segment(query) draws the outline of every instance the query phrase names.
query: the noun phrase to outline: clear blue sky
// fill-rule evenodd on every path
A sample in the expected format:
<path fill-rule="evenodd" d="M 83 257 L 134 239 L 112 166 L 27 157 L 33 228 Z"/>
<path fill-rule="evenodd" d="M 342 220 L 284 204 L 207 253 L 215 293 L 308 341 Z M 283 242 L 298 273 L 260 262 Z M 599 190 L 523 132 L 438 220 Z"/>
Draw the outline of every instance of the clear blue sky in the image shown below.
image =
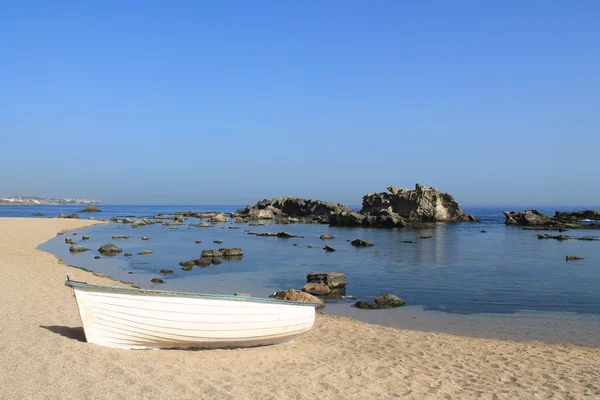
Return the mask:
<path fill-rule="evenodd" d="M 600 203 L 600 2 L 596 1 L 306 1 L 199 1 L 3 2 L 0 6 L 0 194 L 98 198 L 110 203 L 177 204 L 246 204 L 267 197 L 290 195 L 359 204 L 364 193 L 383 190 L 390 185 L 411 187 L 417 182 L 449 192 L 465 205 L 583 205 Z"/>

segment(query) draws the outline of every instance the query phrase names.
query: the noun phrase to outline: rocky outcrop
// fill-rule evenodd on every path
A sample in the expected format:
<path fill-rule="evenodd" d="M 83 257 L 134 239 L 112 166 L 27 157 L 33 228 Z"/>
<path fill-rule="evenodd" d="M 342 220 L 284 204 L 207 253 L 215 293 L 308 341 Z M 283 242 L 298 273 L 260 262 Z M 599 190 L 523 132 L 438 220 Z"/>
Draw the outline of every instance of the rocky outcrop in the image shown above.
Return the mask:
<path fill-rule="evenodd" d="M 361 213 L 365 215 L 379 215 L 384 212 L 389 216 L 411 221 L 430 221 L 434 222 L 438 221 L 471 222 L 476 221 L 476 218 L 463 212 L 461 208 L 452 195 L 440 192 L 434 187 L 428 188 L 417 183 L 414 190 L 392 186 L 388 187 L 388 192 L 376 193 L 370 193 L 363 197 L 363 206 Z"/>
<path fill-rule="evenodd" d="M 390 227 L 410 227 L 421 228 L 423 222 L 450 221 L 455 222 L 470 222 L 478 220 L 471 215 L 465 214 L 452 196 L 447 193 L 442 193 L 434 188 L 427 188 L 421 185 L 417 184 L 414 190 L 407 189 L 390 186 L 388 192 L 378 193 L 370 193 L 363 197 L 363 206 L 360 212 L 355 211 L 341 204 L 295 197 L 284 197 L 261 201 L 254 205 L 250 205 L 237 212 L 248 219 L 272 219 L 280 223 L 326 223 L 339 226 Z"/>
<path fill-rule="evenodd" d="M 86 208 L 80 211 L 81 212 L 101 212 L 101 210 L 94 206 L 95 205 L 89 204 Z"/>
<path fill-rule="evenodd" d="M 510 212 L 506 211 L 502 213 L 506 216 L 505 224 L 508 225 L 535 226 L 539 226 L 555 224 L 554 223 L 551 218 L 546 215 L 535 210 L 528 210 L 521 212 Z"/>
<path fill-rule="evenodd" d="M 503 212 L 506 218 L 505 225 L 512 225 L 525 226 L 525 229 L 555 230 L 580 229 L 600 229 L 600 223 L 595 223 L 595 221 L 600 221 L 600 211 L 594 210 L 588 210 L 573 212 L 562 212 L 556 211 L 554 216 L 552 217 L 535 210 L 520 211 L 522 212 L 507 211 Z M 583 223 L 588 220 L 590 223 Z"/>
<path fill-rule="evenodd" d="M 282 197 L 269 200 L 265 199 L 252 206 L 248 206 L 242 210 L 238 210 L 238 213 L 249 219 L 299 218 L 298 222 L 315 222 L 319 222 L 328 223 L 330 214 L 345 211 L 351 211 L 348 207 L 339 204 L 318 200 L 304 199 L 296 197 Z"/>

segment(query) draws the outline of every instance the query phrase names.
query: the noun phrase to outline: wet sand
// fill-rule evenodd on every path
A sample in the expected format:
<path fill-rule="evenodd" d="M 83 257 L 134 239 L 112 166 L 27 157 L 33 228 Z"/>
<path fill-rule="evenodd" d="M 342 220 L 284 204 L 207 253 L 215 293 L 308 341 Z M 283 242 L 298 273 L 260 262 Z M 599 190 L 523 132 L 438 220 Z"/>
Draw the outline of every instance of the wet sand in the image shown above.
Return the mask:
<path fill-rule="evenodd" d="M 362 323 L 343 317 L 320 315 L 314 328 L 291 344 L 248 349 L 193 351 L 131 351 L 106 348 L 86 343 L 76 305 L 70 290 L 63 285 L 66 272 L 72 272 L 77 279 L 99 284 L 114 284 L 112 280 L 61 264 L 53 255 L 37 250 L 36 246 L 50 239 L 59 231 L 84 227 L 96 222 L 83 220 L 0 218 L 0 366 L 0 399 L 40 398 L 181 399 L 365 399 L 382 398 L 439 399 L 487 399 L 544 398 L 575 399 L 600 397 L 600 349 L 567 345 L 551 345 L 538 342 L 516 342 L 405 330 Z"/>

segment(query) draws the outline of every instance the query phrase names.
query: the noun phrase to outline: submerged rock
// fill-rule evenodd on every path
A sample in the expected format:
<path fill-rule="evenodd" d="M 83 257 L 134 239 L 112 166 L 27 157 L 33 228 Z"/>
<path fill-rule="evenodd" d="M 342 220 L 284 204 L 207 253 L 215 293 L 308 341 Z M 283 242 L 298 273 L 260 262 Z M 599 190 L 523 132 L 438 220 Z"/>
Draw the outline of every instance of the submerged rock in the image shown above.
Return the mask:
<path fill-rule="evenodd" d="M 155 283 L 164 283 L 164 281 L 160 278 L 154 278 L 150 280 L 152 281 L 150 282 Z"/>
<path fill-rule="evenodd" d="M 113 234 L 112 239 L 129 239 L 130 237 L 131 236 L 121 235 L 114 235 Z"/>
<path fill-rule="evenodd" d="M 148 255 L 154 253 L 150 250 L 142 250 L 144 251 L 137 253 L 140 255 Z"/>
<path fill-rule="evenodd" d="M 82 240 L 88 240 L 91 238 L 88 236 L 82 236 Z"/>
<path fill-rule="evenodd" d="M 173 274 L 174 272 L 173 270 L 167 269 L 161 269 L 159 272 L 162 274 L 166 275 Z"/>
<path fill-rule="evenodd" d="M 329 239 L 334 239 L 334 236 L 333 236 L 329 234 L 322 234 L 321 236 L 320 234 L 320 239 L 324 239 L 322 240 Z"/>
<path fill-rule="evenodd" d="M 122 249 L 111 243 L 110 243 L 100 247 L 98 250 L 101 253 L 118 253 L 123 251 Z"/>
<path fill-rule="evenodd" d="M 323 250 L 327 252 L 335 252 L 336 250 L 334 248 L 327 245 L 323 247 Z"/>
<path fill-rule="evenodd" d="M 212 258 L 202 258 L 194 260 L 195 265 L 199 266 L 200 267 L 208 267 L 211 263 Z"/>
<path fill-rule="evenodd" d="M 94 259 L 99 259 L 102 257 L 100 256 L 94 256 Z"/>

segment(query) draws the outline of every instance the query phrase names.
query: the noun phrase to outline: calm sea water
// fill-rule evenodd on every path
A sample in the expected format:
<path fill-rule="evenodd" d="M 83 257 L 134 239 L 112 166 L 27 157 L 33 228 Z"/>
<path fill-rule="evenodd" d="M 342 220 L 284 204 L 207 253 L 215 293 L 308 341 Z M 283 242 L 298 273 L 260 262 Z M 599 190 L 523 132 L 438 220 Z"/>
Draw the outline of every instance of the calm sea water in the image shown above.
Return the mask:
<path fill-rule="evenodd" d="M 520 210 L 532 207 L 465 207 L 465 211 L 479 217 L 481 223 L 438 224 L 431 230 L 344 228 L 308 224 L 249 226 L 245 224 L 221 224 L 211 228 L 199 228 L 187 226 L 167 227 L 161 225 L 133 228 L 129 225 L 113 224 L 90 227 L 69 235 L 77 242 L 83 233 L 92 239 L 81 243 L 94 250 L 71 255 L 61 235 L 39 247 L 60 257 L 68 264 L 95 271 L 148 288 L 230 294 L 239 291 L 262 297 L 281 289 L 302 287 L 310 271 L 344 271 L 348 279 L 347 294 L 369 301 L 384 291 L 393 291 L 418 310 L 443 312 L 445 324 L 452 324 L 450 315 L 471 315 L 476 322 L 482 315 L 550 312 L 553 319 L 561 313 L 592 316 L 589 332 L 600 334 L 600 267 L 600 242 L 537 240 L 537 232 L 504 225 L 503 209 Z M 103 213 L 92 214 L 95 218 L 132 215 L 141 217 L 187 210 L 232 212 L 242 206 L 102 206 Z M 410 308 L 382 312 L 357 310 L 351 307 L 353 301 L 340 301 L 327 306 L 332 312 L 389 325 L 415 326 L 406 321 Z M 244 249 L 243 259 L 183 272 L 177 262 L 198 258 L 202 250 L 238 246 Z M 78 211 L 82 206 L 0 206 L 0 216 L 29 216 L 39 211 L 47 216 Z M 130 258 L 120 255 L 93 260 L 99 246 L 111 242 L 135 255 Z M 306 238 L 288 239 L 248 235 L 247 230 L 255 232 L 271 232 L 286 231 Z M 573 237 L 600 236 L 600 230 L 571 230 L 567 234 Z M 369 248 L 354 248 L 348 241 L 357 238 L 373 241 L 376 246 Z M 555 210 L 572 211 L 577 209 L 563 207 L 537 207 L 540 211 L 552 214 Z M 584 257 L 581 261 L 565 262 L 566 254 Z M 166 282 L 155 286 L 149 280 L 160 275 Z M 172 269 L 176 274 L 163 277 L 158 273 L 162 269 Z M 113 234 L 132 235 L 130 239 L 110 239 Z M 327 253 L 321 249 L 324 244 L 334 247 L 337 252 Z M 331 240 L 318 239 L 323 232 L 336 236 Z M 153 255 L 137 255 L 144 249 L 153 250 Z M 454 324 L 464 328 L 467 324 L 464 319 Z M 432 235 L 432 239 L 419 239 L 421 234 Z M 600 344 L 586 339 L 580 343 Z M 189 219 L 187 223 L 198 223 L 198 219 Z M 142 236 L 151 237 L 148 241 L 141 241 Z M 540 330 L 548 329 L 545 322 Z M 459 333 L 470 333 L 454 329 Z"/>

